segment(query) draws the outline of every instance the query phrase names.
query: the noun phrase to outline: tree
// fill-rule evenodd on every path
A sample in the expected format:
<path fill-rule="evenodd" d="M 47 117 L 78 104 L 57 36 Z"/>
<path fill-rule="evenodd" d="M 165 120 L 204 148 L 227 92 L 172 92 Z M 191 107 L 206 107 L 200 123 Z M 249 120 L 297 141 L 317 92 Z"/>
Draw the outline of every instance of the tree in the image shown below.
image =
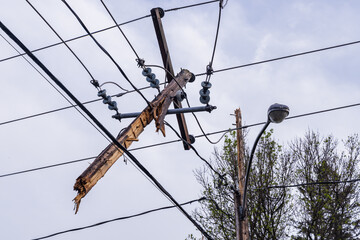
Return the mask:
<path fill-rule="evenodd" d="M 277 184 L 284 184 L 290 182 L 291 168 L 291 162 L 286 155 L 282 152 L 281 147 L 271 137 L 272 130 L 260 140 L 253 163 L 253 168 L 250 179 L 247 205 L 250 228 L 250 235 L 251 239 L 278 239 L 286 236 L 286 222 L 289 217 L 289 200 L 290 196 L 286 189 L 268 189 L 266 186 Z M 234 131 L 230 135 L 225 137 L 224 145 L 220 153 L 216 148 L 213 155 L 215 157 L 209 161 L 216 171 L 225 176 L 225 180 L 211 170 L 206 166 L 196 171 L 195 175 L 198 181 L 203 187 L 203 195 L 207 200 L 201 202 L 200 206 L 193 214 L 194 218 L 212 235 L 214 239 L 229 240 L 236 239 L 235 228 L 234 191 L 233 191 L 235 184 L 238 180 L 237 161 L 237 144 Z M 246 158 L 249 159 L 249 151 L 247 151 Z M 192 235 L 187 239 L 195 239 Z"/>
<path fill-rule="evenodd" d="M 297 220 L 294 225 L 298 230 L 298 234 L 293 238 L 301 240 L 308 239 L 358 239 L 359 235 L 360 212 L 360 201 L 356 182 L 332 184 L 316 184 L 320 182 L 327 183 L 346 181 L 359 178 L 360 144 L 357 134 L 349 137 L 345 143 L 345 149 L 340 155 L 337 151 L 338 143 L 332 136 L 320 139 L 319 134 L 309 131 L 303 139 L 298 139 L 291 144 L 292 157 L 297 163 L 297 181 L 304 183 L 315 183 L 315 184 L 298 187 L 299 195 L 297 200 L 298 210 Z"/>
<path fill-rule="evenodd" d="M 338 151 L 340 147 L 337 140 L 331 136 L 320 138 L 319 134 L 310 131 L 302 138 L 297 138 L 285 149 L 271 138 L 272 130 L 271 130 L 260 139 L 253 162 L 247 197 L 247 216 L 249 220 L 251 239 L 339 240 L 349 239 L 347 240 L 359 239 L 360 233 L 360 197 L 358 189 L 358 183 L 360 179 L 360 141 L 358 135 L 351 135 L 344 143 L 343 151 Z M 203 194 L 207 200 L 202 202 L 200 207 L 193 214 L 197 221 L 216 239 L 235 239 L 235 223 L 233 193 L 232 187 L 237 180 L 236 146 L 235 133 L 231 133 L 225 140 L 223 148 L 221 152 L 215 149 L 214 158 L 211 163 L 220 174 L 226 174 L 226 182 L 206 167 L 196 171 L 197 179 L 203 187 Z M 289 188 L 293 183 L 297 183 L 298 188 Z M 245 158 L 249 157 L 248 150 Z M 197 239 L 191 235 L 192 240 Z M 295 235 L 290 236 L 290 232 Z"/>
<path fill-rule="evenodd" d="M 288 153 L 284 153 L 281 145 L 278 144 L 271 138 L 272 130 L 263 135 L 257 147 L 256 156 L 254 159 L 250 177 L 248 199 L 247 203 L 248 209 L 248 214 L 250 229 L 250 235 L 251 239 L 283 239 L 288 237 L 289 221 L 291 220 L 292 212 L 291 197 L 290 190 L 286 188 L 269 188 L 269 186 L 287 185 L 292 182 L 294 177 L 293 166 L 293 162 Z"/>

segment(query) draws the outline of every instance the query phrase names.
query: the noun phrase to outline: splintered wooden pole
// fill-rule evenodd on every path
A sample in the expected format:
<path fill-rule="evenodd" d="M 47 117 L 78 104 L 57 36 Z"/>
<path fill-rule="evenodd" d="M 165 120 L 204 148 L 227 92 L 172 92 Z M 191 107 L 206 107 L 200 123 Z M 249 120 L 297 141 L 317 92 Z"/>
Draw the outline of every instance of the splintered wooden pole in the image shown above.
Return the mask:
<path fill-rule="evenodd" d="M 186 83 L 194 76 L 187 70 L 183 69 L 176 77 L 176 81 L 169 83 L 166 87 L 141 113 L 125 130 L 121 131 L 117 137 L 118 142 L 126 148 L 128 149 L 132 142 L 138 140 L 138 136 L 142 133 L 145 127 L 153 120 L 155 120 L 156 131 L 161 131 L 165 137 L 164 119 L 167 111 L 177 91 L 186 85 Z M 75 211 L 77 214 L 81 200 L 104 175 L 115 162 L 122 156 L 123 152 L 113 144 L 109 144 L 99 155 L 87 169 L 78 177 L 74 186 L 74 190 L 77 191 L 77 195 L 74 199 L 75 205 Z"/>

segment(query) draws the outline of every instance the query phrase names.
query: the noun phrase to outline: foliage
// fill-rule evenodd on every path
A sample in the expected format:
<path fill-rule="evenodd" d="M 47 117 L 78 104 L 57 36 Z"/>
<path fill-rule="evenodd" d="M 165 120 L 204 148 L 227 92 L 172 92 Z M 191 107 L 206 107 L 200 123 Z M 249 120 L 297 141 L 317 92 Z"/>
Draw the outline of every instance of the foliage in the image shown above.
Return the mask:
<path fill-rule="evenodd" d="M 253 161 L 247 195 L 247 213 L 251 239 L 335 240 L 346 239 L 351 240 L 360 238 L 360 198 L 358 187 L 360 156 L 360 141 L 358 135 L 350 136 L 344 143 L 343 151 L 339 152 L 340 147 L 336 139 L 331 136 L 320 138 L 319 134 L 310 131 L 302 138 L 297 138 L 285 149 L 271 138 L 272 129 L 260 139 Z M 234 193 L 231 186 L 237 186 L 237 153 L 235 132 L 226 137 L 221 153 L 216 148 L 211 163 L 220 174 L 226 174 L 226 181 L 222 180 L 219 176 L 205 167 L 196 171 L 195 175 L 203 188 L 203 194 L 207 200 L 202 202 L 200 207 L 193 214 L 196 220 L 217 240 L 236 240 L 235 225 Z M 301 186 L 295 188 L 289 188 L 288 186 L 296 183 Z M 189 235 L 188 240 L 197 240 L 193 235 Z M 245 159 L 249 158 L 249 151 L 247 147 Z"/>
<path fill-rule="evenodd" d="M 290 190 L 286 188 L 268 188 L 268 186 L 285 185 L 291 183 L 294 175 L 293 170 L 293 162 L 289 154 L 283 153 L 282 146 L 278 144 L 271 138 L 272 130 L 263 135 L 257 147 L 256 156 L 254 159 L 251 172 L 247 198 L 248 214 L 250 229 L 250 239 L 284 239 L 287 235 L 289 226 L 288 223 L 292 214 L 292 207 L 290 203 Z"/>
<path fill-rule="evenodd" d="M 359 223 L 360 219 L 359 215 L 360 207 L 359 195 L 357 190 L 358 184 L 354 182 L 349 183 L 329 184 L 316 184 L 299 187 L 299 196 L 297 201 L 298 209 L 298 220 L 294 223 L 299 232 L 293 239 L 358 239 L 359 235 Z M 359 178 L 360 143 L 357 135 L 349 137 L 345 144 L 345 150 L 340 155 L 337 151 L 338 143 L 331 135 L 321 140 L 318 133 L 308 132 L 303 139 L 299 139 L 292 143 L 291 147 L 292 153 L 292 158 L 297 161 L 297 181 L 307 183 L 343 181 Z"/>
<path fill-rule="evenodd" d="M 287 211 L 290 197 L 286 189 L 265 189 L 262 187 L 277 184 L 283 184 L 290 180 L 291 171 L 290 162 L 282 152 L 280 147 L 271 137 L 272 130 L 261 139 L 257 148 L 256 155 L 253 160 L 254 167 L 252 171 L 249 185 L 252 189 L 248 189 L 248 213 L 250 228 L 250 235 L 252 239 L 276 239 L 285 236 L 286 223 L 289 211 Z M 214 159 L 210 162 L 220 174 L 226 174 L 226 181 L 222 180 L 217 174 L 209 170 L 206 166 L 195 172 L 198 181 L 203 187 L 203 195 L 208 200 L 202 202 L 200 208 L 195 211 L 193 215 L 198 222 L 212 235 L 214 239 L 225 240 L 231 240 L 236 239 L 235 226 L 234 191 L 232 190 L 237 184 L 238 179 L 237 158 L 237 143 L 234 131 L 228 136 L 226 136 L 223 148 L 221 152 L 215 149 L 214 154 Z M 249 154 L 246 154 L 245 158 L 249 159 Z"/>

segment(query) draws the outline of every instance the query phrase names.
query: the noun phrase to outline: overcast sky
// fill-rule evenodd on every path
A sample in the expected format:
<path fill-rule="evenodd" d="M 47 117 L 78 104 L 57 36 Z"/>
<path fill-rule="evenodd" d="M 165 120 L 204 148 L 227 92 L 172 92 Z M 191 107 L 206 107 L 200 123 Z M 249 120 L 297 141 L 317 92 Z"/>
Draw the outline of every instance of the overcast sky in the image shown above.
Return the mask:
<path fill-rule="evenodd" d="M 53 168 L 0 178 L 0 239 L 30 239 L 115 218 L 134 214 L 171 204 L 134 166 L 120 158 L 83 200 L 78 215 L 74 215 L 72 199 L 77 195 L 73 188 L 76 178 L 88 167 L 92 160 Z M 290 116 L 359 103 L 360 94 L 359 74 L 360 44 L 217 73 L 211 77 L 210 104 L 218 107 L 211 113 L 196 113 L 206 133 L 232 128 L 235 120 L 231 115 L 237 107 L 241 107 L 244 125 L 265 122 L 268 107 L 275 102 L 286 104 L 290 107 Z M 360 3 L 356 1 L 260 1 L 241 1 L 229 0 L 222 13 L 219 35 L 213 66 L 216 70 L 360 40 L 359 16 Z M 73 108 L 29 119 L 0 125 L 1 159 L 0 175 L 84 158 L 97 156 L 108 144 L 107 140 Z M 196 74 L 204 72 L 212 54 L 219 9 L 218 2 L 201 6 L 168 12 L 162 19 L 175 72 L 185 68 Z M 0 123 L 70 105 L 59 93 L 21 57 L 0 62 L 1 83 L 0 106 Z M 127 220 L 110 223 L 98 227 L 56 236 L 51 239 L 166 239 L 181 240 L 191 233 L 200 234 L 188 219 L 175 208 Z M 201 197 L 201 189 L 192 172 L 204 163 L 191 151 L 185 151 L 180 142 L 132 152 L 180 203 Z M 285 144 L 311 129 L 323 135 L 331 134 L 338 139 L 344 139 L 352 133 L 359 133 L 359 106 L 347 109 L 288 120 L 278 125 L 270 125 L 274 130 L 274 136 L 280 143 Z M 1 0 L 0 19 L 29 49 L 33 50 L 60 41 L 56 36 L 24 0 Z M 34 53 L 80 101 L 97 99 L 97 90 L 88 82 L 92 79 L 64 45 L 60 45 Z M 68 43 L 99 82 L 113 81 L 131 91 L 130 86 L 112 63 L 88 36 Z M 118 30 L 113 29 L 94 35 L 112 55 L 137 87 L 149 86 L 135 62 L 136 57 Z M 160 54 L 151 18 L 143 19 L 121 27 L 139 55 L 149 64 L 162 65 Z M 65 40 L 85 34 L 72 14 L 60 0 L 31 0 L 33 4 Z M 169 9 L 199 2 L 194 1 L 104 0 L 119 24 L 146 15 L 155 7 Z M 114 24 L 99 0 L 69 0 L 68 2 L 80 16 L 90 31 L 96 31 Z M 132 121 L 128 118 L 120 122 L 110 118 L 114 113 L 100 102 L 85 105 L 115 136 Z M 130 149 L 178 139 L 171 129 L 166 128 L 166 138 L 155 132 L 155 124 L 150 124 Z M 121 113 L 142 111 L 146 106 L 145 101 L 135 92 L 116 99 Z M 206 77 L 202 76 L 187 85 L 186 90 L 191 106 L 200 106 L 199 91 Z M 194 145 L 202 156 L 209 159 L 215 147 L 202 138 L 198 138 Z M 0 37 L 0 60 L 18 54 L 4 39 Z M 186 115 L 189 132 L 194 135 L 202 134 L 192 115 Z M 261 127 L 250 128 L 247 141 L 251 146 Z M 109 94 L 124 92 L 114 85 L 104 85 Z M 151 101 L 156 93 L 155 89 L 147 89 L 142 92 Z M 164 81 L 164 70 L 152 68 L 160 81 Z M 175 116 L 167 116 L 166 120 L 178 129 Z M 195 203 L 184 208 L 190 213 L 199 204 Z M 217 140 L 221 135 L 212 135 L 211 140 Z M 3 36 L 13 44 L 4 32 L 0 31 Z M 222 141 L 216 146 L 221 149 Z"/>

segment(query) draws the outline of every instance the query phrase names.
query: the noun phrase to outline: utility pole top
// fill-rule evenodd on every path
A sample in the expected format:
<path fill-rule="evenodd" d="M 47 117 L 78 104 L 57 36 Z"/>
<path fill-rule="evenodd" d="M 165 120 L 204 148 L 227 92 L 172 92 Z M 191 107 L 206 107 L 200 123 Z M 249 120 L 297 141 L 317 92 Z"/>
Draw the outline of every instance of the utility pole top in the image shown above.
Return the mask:
<path fill-rule="evenodd" d="M 166 73 L 167 82 L 169 83 L 173 80 L 174 72 L 166 39 L 161 19 L 164 15 L 163 9 L 159 8 L 153 8 L 151 11 L 152 20 L 153 20 L 154 27 L 158 42 L 163 62 L 164 68 L 167 70 Z M 184 139 L 189 143 L 191 143 L 184 114 L 180 113 L 176 115 L 177 119 L 181 136 Z M 178 99 L 174 98 L 173 100 L 174 108 L 182 108 L 182 104 Z M 184 150 L 190 150 L 190 146 L 187 143 L 183 142 Z"/>

